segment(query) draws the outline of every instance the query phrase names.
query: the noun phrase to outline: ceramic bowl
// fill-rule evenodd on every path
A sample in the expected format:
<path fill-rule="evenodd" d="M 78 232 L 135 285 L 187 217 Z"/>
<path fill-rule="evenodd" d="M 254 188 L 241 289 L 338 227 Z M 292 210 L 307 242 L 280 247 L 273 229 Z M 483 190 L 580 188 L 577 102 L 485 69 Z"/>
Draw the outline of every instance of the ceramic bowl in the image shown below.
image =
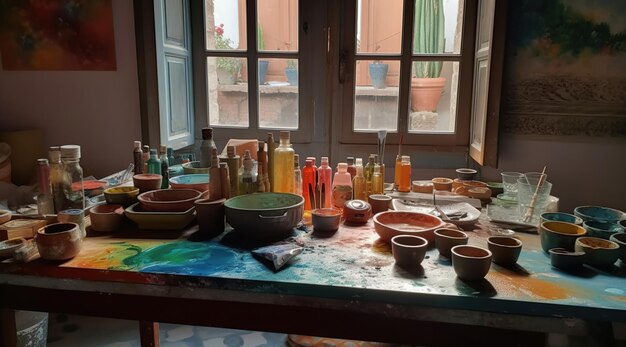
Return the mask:
<path fill-rule="evenodd" d="M 373 215 L 381 212 L 388 211 L 391 205 L 392 198 L 384 194 L 373 194 L 368 197 L 369 204 L 371 205 Z"/>
<path fill-rule="evenodd" d="M 200 162 L 201 161 L 194 161 L 182 164 L 182 166 L 184 174 L 208 174 L 209 172 L 209 168 L 201 167 Z"/>
<path fill-rule="evenodd" d="M 14 238 L 7 240 L 1 241 L 0 244 L 0 259 L 8 258 L 13 257 L 13 256 L 15 252 L 19 247 L 23 246 L 26 241 L 24 238 L 18 237 L 19 238 Z"/>
<path fill-rule="evenodd" d="M 473 180 L 477 172 L 476 170 L 468 168 L 461 168 L 454 170 L 457 174 L 457 178 L 461 180 Z"/>
<path fill-rule="evenodd" d="M 617 243 L 604 239 L 592 237 L 581 237 L 576 240 L 575 249 L 576 251 L 585 253 L 585 258 L 584 262 L 589 265 L 597 267 L 608 267 L 613 265 L 618 259 L 620 252 L 619 246 Z"/>
<path fill-rule="evenodd" d="M 108 188 L 104 190 L 104 194 L 105 200 L 108 204 L 119 204 L 127 207 L 137 202 L 137 197 L 140 191 L 139 188 L 135 187 L 124 186 L 122 187 L 118 187 Z"/>
<path fill-rule="evenodd" d="M 153 212 L 143 210 L 139 202 L 126 208 L 124 212 L 126 217 L 136 223 L 139 229 L 146 230 L 157 230 L 180 231 L 192 222 L 195 218 L 195 208 L 193 207 L 186 211 L 178 212 Z"/>
<path fill-rule="evenodd" d="M 451 248 L 458 245 L 466 245 L 469 239 L 467 234 L 461 231 L 454 229 L 445 228 L 441 228 L 434 231 L 435 244 L 437 249 L 441 255 L 447 258 L 451 258 Z"/>
<path fill-rule="evenodd" d="M 328 232 L 336 231 L 339 227 L 342 215 L 342 211 L 336 209 L 330 208 L 312 209 L 312 223 L 315 231 Z"/>
<path fill-rule="evenodd" d="M 423 237 L 428 241 L 430 245 L 434 245 L 434 230 L 444 227 L 444 222 L 437 217 L 424 213 L 404 211 L 387 211 L 379 213 L 374 216 L 374 222 L 375 230 L 383 241 L 390 242 L 391 238 L 398 235 L 411 235 Z"/>
<path fill-rule="evenodd" d="M 349 200 L 345 205 L 343 211 L 343 216 L 346 222 L 351 223 L 358 224 L 362 224 L 366 223 L 371 218 L 372 214 L 372 209 L 370 204 L 362 200 Z"/>
<path fill-rule="evenodd" d="M 0 224 L 6 223 L 7 222 L 11 220 L 12 216 L 12 212 L 8 210 L 0 210 Z"/>
<path fill-rule="evenodd" d="M 587 231 L 581 226 L 569 223 L 563 222 L 548 221 L 540 224 L 540 239 L 542 248 L 547 254 L 551 248 L 563 248 L 569 251 L 574 251 L 574 246 L 577 238 L 586 235 Z"/>
<path fill-rule="evenodd" d="M 549 250 L 551 265 L 557 268 L 568 270 L 579 268 L 583 265 L 585 257 L 585 252 L 571 252 L 566 250 L 562 248 L 554 248 Z"/>
<path fill-rule="evenodd" d="M 560 212 L 547 212 L 540 215 L 541 223 L 548 221 L 556 221 L 565 222 L 578 225 L 582 225 L 583 221 L 580 217 L 575 216 L 571 214 Z"/>
<path fill-rule="evenodd" d="M 626 263 L 626 233 L 619 233 L 611 235 L 610 240 L 618 244 L 620 248 L 620 253 L 619 258 L 623 261 L 621 262 Z"/>
<path fill-rule="evenodd" d="M 453 268 L 460 279 L 471 281 L 479 280 L 485 277 L 490 268 L 492 259 L 492 253 L 488 250 L 478 247 L 466 245 L 460 245 L 451 248 Z"/>
<path fill-rule="evenodd" d="M 133 176 L 133 185 L 139 189 L 140 193 L 146 192 L 148 191 L 160 189 L 162 181 L 162 176 L 157 174 L 138 174 Z"/>
<path fill-rule="evenodd" d="M 114 231 L 118 229 L 122 222 L 124 217 L 124 207 L 119 204 L 103 204 L 92 207 L 89 211 L 90 213 L 91 229 L 96 231 L 107 232 Z"/>
<path fill-rule="evenodd" d="M 438 178 L 433 178 L 431 181 L 435 190 L 439 190 L 450 191 L 452 190 L 452 186 L 453 180 L 449 178 L 437 177 Z"/>
<path fill-rule="evenodd" d="M 610 236 L 614 234 L 619 232 L 623 232 L 625 230 L 618 224 L 613 222 L 595 221 L 592 220 L 583 222 L 583 226 L 587 231 L 587 235 L 591 237 L 596 237 L 606 239 L 610 239 Z"/>
<path fill-rule="evenodd" d="M 491 252 L 493 256 L 493 262 L 504 265 L 508 264 L 512 264 L 516 263 L 518 259 L 522 249 L 522 242 L 516 238 L 503 236 L 492 236 L 488 238 L 488 248 Z"/>
<path fill-rule="evenodd" d="M 487 187 L 475 187 L 467 189 L 467 193 L 470 198 L 480 199 L 483 200 L 490 199 L 492 195 L 492 191 Z"/>
<path fill-rule="evenodd" d="M 187 174 L 170 178 L 169 180 L 171 189 L 192 189 L 197 190 L 203 192 L 209 189 L 209 174 Z"/>
<path fill-rule="evenodd" d="M 424 259 L 427 249 L 428 241 L 422 237 L 410 235 L 398 235 L 391 238 L 392 251 L 395 261 L 399 266 L 407 268 L 413 268 L 419 266 Z"/>
<path fill-rule="evenodd" d="M 266 192 L 266 193 L 247 194 L 228 199 L 224 204 L 225 206 L 226 220 L 235 230 L 251 239 L 259 241 L 269 241 L 283 238 L 291 234 L 293 230 L 302 219 L 303 214 L 304 198 L 300 195 L 285 193 Z"/>
<path fill-rule="evenodd" d="M 82 244 L 81 230 L 77 223 L 54 223 L 41 228 L 37 232 L 37 236 L 35 242 L 41 258 L 48 260 L 66 260 L 75 257 L 80 251 Z"/>
<path fill-rule="evenodd" d="M 612 208 L 599 206 L 579 206 L 574 209 L 574 214 L 579 217 L 586 221 L 603 221 L 612 222 L 616 223 L 623 219 L 626 219 L 626 214 L 623 212 Z"/>
<path fill-rule="evenodd" d="M 412 181 L 412 192 L 421 193 L 432 193 L 434 188 L 432 182 L 428 181 L 421 181 L 415 180 L 417 181 Z"/>
<path fill-rule="evenodd" d="M 181 212 L 186 211 L 193 207 L 195 201 L 201 197 L 202 193 L 196 190 L 190 189 L 179 189 L 175 190 L 169 189 L 162 189 L 147 192 L 140 194 L 138 197 L 139 202 L 145 211 L 168 212 Z"/>

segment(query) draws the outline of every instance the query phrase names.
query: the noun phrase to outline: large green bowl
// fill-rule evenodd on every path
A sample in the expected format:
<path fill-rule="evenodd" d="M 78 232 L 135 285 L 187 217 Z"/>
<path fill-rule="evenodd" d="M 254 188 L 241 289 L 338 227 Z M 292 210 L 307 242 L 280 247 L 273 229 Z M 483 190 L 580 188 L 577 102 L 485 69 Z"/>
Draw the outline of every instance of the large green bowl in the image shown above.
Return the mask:
<path fill-rule="evenodd" d="M 288 236 L 301 220 L 303 213 L 304 198 L 298 195 L 287 193 L 270 193 L 268 192 L 242 195 L 226 200 L 224 204 L 225 208 L 226 220 L 237 232 L 254 240 L 261 241 L 277 240 Z"/>

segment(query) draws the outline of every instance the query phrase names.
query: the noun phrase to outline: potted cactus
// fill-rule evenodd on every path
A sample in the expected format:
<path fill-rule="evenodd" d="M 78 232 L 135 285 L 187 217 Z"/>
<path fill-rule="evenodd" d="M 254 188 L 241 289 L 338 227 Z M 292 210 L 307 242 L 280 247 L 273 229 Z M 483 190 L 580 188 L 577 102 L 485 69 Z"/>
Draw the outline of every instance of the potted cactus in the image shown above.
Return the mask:
<path fill-rule="evenodd" d="M 444 23 L 443 0 L 434 0 L 432 1 L 417 1 L 415 7 L 415 20 L 413 46 L 414 53 L 419 54 L 439 54 L 444 52 Z M 411 109 L 416 112 L 421 111 L 435 112 L 444 87 L 446 79 L 440 76 L 442 67 L 442 61 L 415 61 L 413 64 L 413 74 L 411 94 Z"/>

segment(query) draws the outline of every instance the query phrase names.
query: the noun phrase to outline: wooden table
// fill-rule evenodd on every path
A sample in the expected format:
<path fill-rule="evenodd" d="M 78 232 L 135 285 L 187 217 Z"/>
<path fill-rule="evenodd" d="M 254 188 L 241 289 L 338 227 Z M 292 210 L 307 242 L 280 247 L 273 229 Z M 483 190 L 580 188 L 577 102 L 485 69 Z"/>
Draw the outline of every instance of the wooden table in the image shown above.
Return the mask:
<path fill-rule="evenodd" d="M 65 263 L 52 263 L 39 260 L 26 264 L 5 262 L 0 264 L 0 307 L 4 308 L 4 337 L 7 342 L 7 312 L 14 309 L 70 313 L 137 320 L 141 322 L 142 339 L 147 346 L 158 333 L 158 325 L 151 322 L 166 322 L 417 344 L 434 344 L 458 341 L 469 342 L 503 338 L 521 341 L 536 338 L 538 333 L 552 332 L 593 337 L 592 342 L 602 344 L 612 337 L 611 322 L 626 322 L 626 266 L 620 263 L 609 269 L 601 270 L 586 267 L 577 273 L 566 273 L 551 267 L 548 256 L 541 251 L 538 235 L 517 233 L 525 245 L 517 265 L 508 268 L 494 264 L 484 280 L 472 283 L 457 279 L 449 260 L 440 258 L 436 249 L 429 250 L 421 266 L 410 271 L 396 267 L 388 245 L 380 241 L 371 222 L 364 227 L 343 226 L 336 233 L 323 235 L 309 232 L 294 233 L 294 241 L 304 245 L 304 251 L 286 268 L 276 273 L 255 259 L 249 251 L 254 245 L 244 243 L 234 231 L 218 239 L 203 241 L 194 227 L 184 233 L 156 233 L 132 230 L 108 235 L 90 233 L 79 256 Z M 486 247 L 487 233 L 480 227 L 470 233 L 470 244 Z"/>

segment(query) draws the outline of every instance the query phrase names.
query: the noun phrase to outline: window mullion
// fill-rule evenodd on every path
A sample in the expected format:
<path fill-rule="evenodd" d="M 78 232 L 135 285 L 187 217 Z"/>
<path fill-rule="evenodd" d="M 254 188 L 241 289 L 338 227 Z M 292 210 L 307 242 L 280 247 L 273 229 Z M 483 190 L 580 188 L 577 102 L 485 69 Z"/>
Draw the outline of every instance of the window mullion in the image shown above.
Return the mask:
<path fill-rule="evenodd" d="M 398 110 L 398 133 L 408 133 L 409 98 L 411 83 L 411 65 L 412 61 L 411 59 L 413 36 L 414 34 L 412 28 L 413 28 L 415 1 L 413 0 L 404 0 L 402 36 L 400 71 Z"/>
<path fill-rule="evenodd" d="M 247 23 L 246 27 L 247 39 L 247 62 L 248 84 L 248 91 L 249 129 L 259 129 L 259 94 L 258 71 L 258 60 L 257 29 L 258 25 L 257 10 L 257 0 L 247 0 L 246 9 Z"/>

